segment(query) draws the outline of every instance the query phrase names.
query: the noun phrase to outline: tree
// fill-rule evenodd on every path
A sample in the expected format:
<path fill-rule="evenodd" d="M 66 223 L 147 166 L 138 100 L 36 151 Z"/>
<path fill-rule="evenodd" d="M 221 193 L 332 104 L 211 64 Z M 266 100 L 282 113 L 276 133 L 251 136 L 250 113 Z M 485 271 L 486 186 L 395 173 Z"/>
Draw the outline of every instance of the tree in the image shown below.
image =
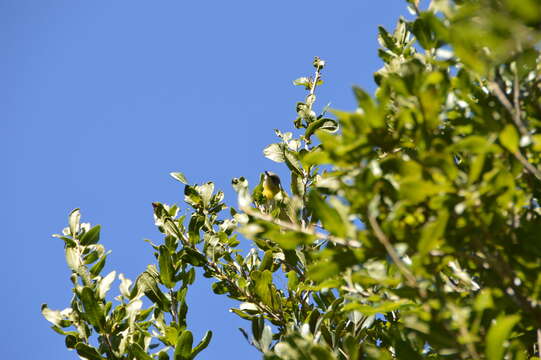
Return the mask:
<path fill-rule="evenodd" d="M 384 67 L 374 75 L 378 87 L 374 96 L 354 87 L 359 109 L 353 112 L 324 109 L 317 115 L 314 105 L 326 63 L 317 57 L 314 61 L 315 76 L 298 78 L 294 83 L 306 87 L 307 97 L 296 105 L 295 133 L 275 131 L 280 140 L 264 149 L 266 158 L 285 164 L 291 176 L 291 187 L 269 198 L 263 194 L 264 176 L 253 189 L 243 177 L 233 179 L 239 206 L 225 206 L 222 191 L 215 192 L 213 183 L 192 185 L 181 172 L 170 174 L 183 184 L 190 216 L 179 216 L 179 206 L 153 203 L 155 222 L 165 239 L 159 245 L 151 244 L 157 261 L 133 282 L 120 276 L 120 294 L 115 305 L 105 296 L 117 274 L 100 275 L 108 254 L 98 242 L 100 228 L 80 223 L 80 210 L 73 210 L 62 236 L 75 293 L 69 309 L 57 312 L 43 305 L 43 314 L 66 339 L 66 346 L 87 359 L 192 359 L 209 344 L 210 331 L 195 348 L 191 332 L 186 328 L 186 292 L 198 268 L 215 281 L 211 290 L 240 302 L 233 312 L 251 323 L 251 333 L 241 332 L 268 359 L 524 359 L 538 357 L 541 345 L 541 207 L 541 58 L 537 45 L 541 39 L 541 8 L 536 0 L 434 0 L 422 11 L 417 0 L 408 1 L 414 20 L 400 19 L 393 33 L 378 29 Z M 237 249 L 240 235 L 253 241 L 254 248 L 244 257 Z M 143 310 L 141 297 L 145 296 L 153 303 Z M 278 279 L 287 279 L 287 286 L 280 286 Z"/>

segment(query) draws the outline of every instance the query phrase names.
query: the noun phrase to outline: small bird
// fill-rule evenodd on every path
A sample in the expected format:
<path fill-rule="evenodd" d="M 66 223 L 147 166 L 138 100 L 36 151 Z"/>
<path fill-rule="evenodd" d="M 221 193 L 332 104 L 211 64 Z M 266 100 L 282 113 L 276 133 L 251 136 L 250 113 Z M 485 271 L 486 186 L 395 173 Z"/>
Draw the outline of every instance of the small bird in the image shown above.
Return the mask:
<path fill-rule="evenodd" d="M 264 173 L 263 186 L 263 190 L 262 194 L 268 201 L 273 200 L 277 194 L 281 192 L 281 183 L 280 179 L 278 175 L 274 173 L 269 171 L 265 171 Z"/>

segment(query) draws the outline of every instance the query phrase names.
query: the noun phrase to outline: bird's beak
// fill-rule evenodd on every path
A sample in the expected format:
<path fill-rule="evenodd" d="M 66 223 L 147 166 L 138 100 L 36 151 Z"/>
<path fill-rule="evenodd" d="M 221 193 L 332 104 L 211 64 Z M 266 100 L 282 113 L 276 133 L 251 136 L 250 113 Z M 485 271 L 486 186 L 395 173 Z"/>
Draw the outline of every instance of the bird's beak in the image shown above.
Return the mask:
<path fill-rule="evenodd" d="M 270 176 L 270 175 L 268 171 L 264 171 L 264 173 L 266 176 Z"/>

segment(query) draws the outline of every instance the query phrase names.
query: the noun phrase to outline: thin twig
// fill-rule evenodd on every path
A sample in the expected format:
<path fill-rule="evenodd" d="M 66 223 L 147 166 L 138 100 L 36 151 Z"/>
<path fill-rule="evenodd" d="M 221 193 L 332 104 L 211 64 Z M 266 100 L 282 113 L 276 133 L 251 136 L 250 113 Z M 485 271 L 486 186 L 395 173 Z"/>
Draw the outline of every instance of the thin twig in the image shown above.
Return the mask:
<path fill-rule="evenodd" d="M 177 311 L 177 302 L 176 298 L 172 289 L 170 290 L 171 304 L 171 313 L 173 320 L 173 322 L 178 324 L 179 321 Z"/>
<path fill-rule="evenodd" d="M 527 170 L 534 175 L 537 179 L 541 181 L 541 172 L 532 164 L 524 157 L 520 151 L 516 151 L 512 153 L 518 161 L 522 163 Z"/>
<path fill-rule="evenodd" d="M 112 359 L 117 359 L 117 357 L 114 352 L 113 347 L 113 346 L 109 337 L 109 334 L 106 333 L 102 336 L 105 338 L 107 346 L 109 350 L 110 355 L 114 358 Z"/>
<path fill-rule="evenodd" d="M 527 130 L 520 120 L 521 119 L 520 100 L 520 86 L 518 76 L 519 75 L 515 72 L 513 88 L 514 98 L 513 100 L 514 104 L 514 115 L 518 120 L 519 123 L 524 127 L 523 132 L 525 129 L 526 136 L 528 135 L 528 131 Z M 521 130 L 521 133 L 524 137 L 524 134 Z"/>
<path fill-rule="evenodd" d="M 538 356 L 541 357 L 541 329 L 537 329 L 537 340 L 538 352 Z"/>
<path fill-rule="evenodd" d="M 315 91 L 315 89 L 317 86 L 317 81 L 319 80 L 320 74 L 320 67 L 318 66 L 316 66 L 316 69 L 313 82 L 312 82 L 309 94 L 312 95 L 314 95 Z"/>
<path fill-rule="evenodd" d="M 498 84 L 493 81 L 489 81 L 488 86 L 489 88 L 495 95 L 511 115 L 514 122 L 521 134 L 521 136 L 529 137 L 529 132 L 524 124 L 521 120 L 520 102 L 519 98 L 520 94 L 519 90 L 518 77 L 515 75 L 514 86 L 514 108 L 513 106 Z M 534 175 L 537 179 L 541 181 L 541 172 L 524 157 L 520 151 L 513 152 L 513 154 L 517 160 L 522 163 L 527 170 Z"/>
<path fill-rule="evenodd" d="M 514 109 L 513 106 L 503 91 L 498 84 L 494 81 L 489 81 L 488 84 L 489 89 L 491 90 L 501 103 L 507 110 L 511 115 L 513 121 L 519 130 L 522 136 L 529 136 L 529 133 L 525 125 L 521 122 L 520 106 L 517 100 Z"/>
<path fill-rule="evenodd" d="M 374 233 L 380 242 L 385 248 L 387 252 L 400 271 L 405 277 L 408 283 L 412 287 L 417 287 L 417 282 L 414 276 L 409 270 L 404 262 L 402 261 L 390 242 L 386 235 L 384 234 L 377 221 L 374 216 L 369 216 L 369 221 Z"/>

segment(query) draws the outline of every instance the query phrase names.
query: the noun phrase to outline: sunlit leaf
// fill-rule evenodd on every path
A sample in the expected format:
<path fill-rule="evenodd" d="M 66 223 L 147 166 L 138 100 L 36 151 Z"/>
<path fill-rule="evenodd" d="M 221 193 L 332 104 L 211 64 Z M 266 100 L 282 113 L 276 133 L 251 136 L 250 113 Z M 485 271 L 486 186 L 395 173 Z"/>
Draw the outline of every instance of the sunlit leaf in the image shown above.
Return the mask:
<path fill-rule="evenodd" d="M 184 174 L 180 172 L 171 172 L 170 175 L 176 180 L 186 185 L 188 182 Z"/>
<path fill-rule="evenodd" d="M 520 316 L 518 315 L 499 316 L 491 326 L 487 335 L 486 342 L 486 355 L 488 360 L 501 360 L 505 354 L 506 342 L 510 335 L 513 328 L 520 320 Z"/>

